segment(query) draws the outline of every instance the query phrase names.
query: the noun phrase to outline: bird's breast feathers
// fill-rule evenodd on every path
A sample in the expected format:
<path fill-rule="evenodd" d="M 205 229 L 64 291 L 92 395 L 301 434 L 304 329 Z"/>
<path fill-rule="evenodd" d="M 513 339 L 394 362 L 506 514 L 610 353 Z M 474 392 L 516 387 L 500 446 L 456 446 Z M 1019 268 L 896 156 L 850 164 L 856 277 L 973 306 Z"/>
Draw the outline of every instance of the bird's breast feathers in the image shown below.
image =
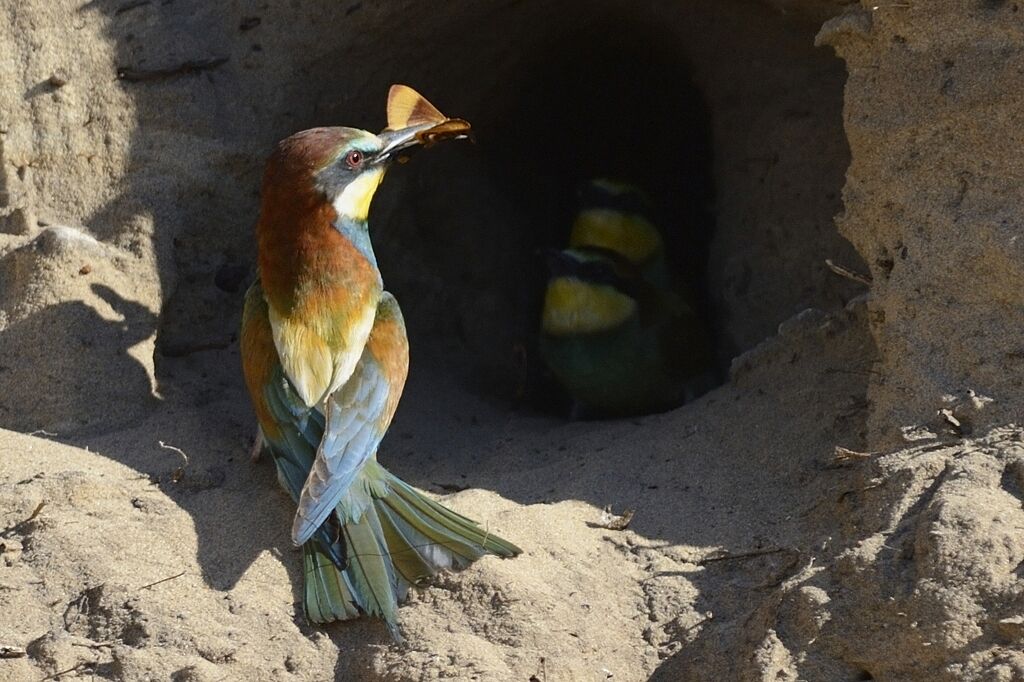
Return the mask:
<path fill-rule="evenodd" d="M 610 330 L 625 322 L 638 311 L 636 301 L 610 286 L 599 285 L 569 277 L 561 277 L 550 281 L 546 292 L 542 317 L 542 328 L 545 333 L 558 336 L 595 333 Z"/>
<path fill-rule="evenodd" d="M 282 315 L 271 303 L 268 314 L 274 341 L 284 372 L 307 407 L 315 406 L 345 383 L 352 374 L 369 337 L 375 317 L 380 290 L 372 288 L 358 297 L 352 292 L 344 292 L 350 299 L 343 305 L 330 305 L 330 297 L 321 297 L 291 311 L 290 315 Z"/>

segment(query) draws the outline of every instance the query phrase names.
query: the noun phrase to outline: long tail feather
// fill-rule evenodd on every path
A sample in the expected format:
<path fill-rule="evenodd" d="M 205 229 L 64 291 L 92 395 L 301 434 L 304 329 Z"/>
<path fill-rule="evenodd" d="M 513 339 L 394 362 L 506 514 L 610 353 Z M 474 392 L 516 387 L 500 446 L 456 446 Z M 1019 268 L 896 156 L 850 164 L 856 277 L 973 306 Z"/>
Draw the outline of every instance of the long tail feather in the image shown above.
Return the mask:
<path fill-rule="evenodd" d="M 405 598 L 409 588 L 446 569 L 464 567 L 487 553 L 509 558 L 520 553 L 518 548 L 494 535 L 471 520 L 446 508 L 373 463 L 365 468 L 363 485 L 371 492 L 372 501 L 357 518 L 339 507 L 338 516 L 352 519 L 342 527 L 341 533 L 346 550 L 347 562 L 341 570 L 313 539 L 305 544 L 306 587 L 304 591 L 306 615 L 310 620 L 321 623 L 352 618 L 363 612 L 383 618 L 396 640 L 400 639 L 397 628 L 397 604 Z"/>
<path fill-rule="evenodd" d="M 307 619 L 313 622 L 323 623 L 357 617 L 359 613 L 355 599 L 342 574 L 338 572 L 332 560 L 319 547 L 314 539 L 303 544 L 304 560 L 304 606 Z"/>
<path fill-rule="evenodd" d="M 486 529 L 481 527 L 474 521 L 451 510 L 421 493 L 380 467 L 380 469 L 388 478 L 387 484 L 397 492 L 399 497 L 419 512 L 414 518 L 430 519 L 450 533 L 454 541 L 469 541 L 469 545 L 476 545 L 478 553 L 474 559 L 485 553 L 491 553 L 504 557 L 512 557 L 522 552 L 518 547 L 492 534 Z M 385 502 L 394 498 L 389 496 Z"/>
<path fill-rule="evenodd" d="M 400 588 L 375 511 L 371 507 L 357 523 L 348 523 L 343 530 L 350 549 L 349 562 L 343 574 L 350 579 L 358 605 L 368 614 L 380 617 L 387 623 L 395 639 L 399 639 L 396 628 L 398 595 Z"/>

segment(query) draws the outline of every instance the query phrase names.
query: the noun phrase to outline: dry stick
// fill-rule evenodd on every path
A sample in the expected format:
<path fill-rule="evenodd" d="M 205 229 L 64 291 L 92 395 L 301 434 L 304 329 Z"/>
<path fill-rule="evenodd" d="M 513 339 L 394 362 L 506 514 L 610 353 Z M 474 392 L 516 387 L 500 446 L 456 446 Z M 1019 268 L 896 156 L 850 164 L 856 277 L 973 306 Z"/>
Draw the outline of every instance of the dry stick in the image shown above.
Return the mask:
<path fill-rule="evenodd" d="M 28 524 L 38 517 L 40 513 L 47 503 L 43 500 L 36 507 L 29 517 L 7 528 L 0 531 L 0 537 L 6 538 L 18 532 Z"/>
<path fill-rule="evenodd" d="M 860 274 L 835 263 L 830 259 L 825 259 L 825 264 L 836 274 L 866 286 L 871 286 L 873 279 L 869 276 Z"/>
<path fill-rule="evenodd" d="M 703 558 L 697 562 L 697 565 L 704 565 L 715 562 L 735 560 L 740 560 L 790 551 L 796 551 L 789 548 L 782 547 L 762 550 L 758 550 L 736 554 L 728 554 L 717 556 Z"/>
<path fill-rule="evenodd" d="M 181 577 L 185 575 L 188 571 L 182 571 L 181 573 L 150 583 L 139 588 L 139 590 L 152 588 L 153 586 L 176 579 Z"/>
<path fill-rule="evenodd" d="M 22 521 L 21 524 L 27 523 L 33 520 L 38 517 L 43 508 L 46 506 L 46 502 L 42 500 L 36 507 L 29 517 Z"/>
<path fill-rule="evenodd" d="M 81 662 L 73 667 L 65 670 L 48 675 L 42 678 L 40 682 L 45 682 L 46 680 L 57 679 L 65 675 L 79 670 L 91 664 L 90 662 Z"/>
<path fill-rule="evenodd" d="M 840 446 L 835 446 L 833 463 L 838 463 L 836 464 L 869 459 L 875 454 L 873 453 L 859 452 Z"/>
<path fill-rule="evenodd" d="M 25 649 L 21 647 L 5 645 L 0 645 L 0 659 L 9 659 L 25 657 L 27 653 Z"/>
<path fill-rule="evenodd" d="M 141 69 L 129 67 L 118 67 L 117 72 L 118 79 L 130 82 L 139 82 L 160 80 L 183 74 L 192 74 L 216 68 L 228 61 L 228 57 L 213 57 L 186 61 L 175 66 L 159 69 Z"/>
<path fill-rule="evenodd" d="M 108 648 L 115 646 L 118 642 L 115 640 L 106 640 L 101 642 L 71 642 L 71 646 L 76 646 L 93 649 Z"/>

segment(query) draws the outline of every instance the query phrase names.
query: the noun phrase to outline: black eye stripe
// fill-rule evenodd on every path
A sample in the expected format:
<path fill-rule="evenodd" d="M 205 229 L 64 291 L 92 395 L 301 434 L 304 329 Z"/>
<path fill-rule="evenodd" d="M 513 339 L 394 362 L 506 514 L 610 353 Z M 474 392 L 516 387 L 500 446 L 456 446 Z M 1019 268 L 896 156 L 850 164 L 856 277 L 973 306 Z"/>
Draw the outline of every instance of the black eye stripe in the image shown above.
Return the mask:
<path fill-rule="evenodd" d="M 551 277 L 569 277 L 593 284 L 609 286 L 635 299 L 638 293 L 636 284 L 630 278 L 619 273 L 613 263 L 601 260 L 590 260 L 580 261 L 564 253 L 560 253 L 556 256 L 550 257 L 548 263 Z"/>
<path fill-rule="evenodd" d="M 619 291 L 628 295 L 633 296 L 635 292 L 635 286 L 626 278 L 617 273 L 610 264 L 598 262 L 589 262 L 584 265 L 579 274 L 581 279 L 597 284 L 609 286 Z"/>
<path fill-rule="evenodd" d="M 595 261 L 581 263 L 579 269 L 579 273 L 583 278 L 595 283 L 608 284 L 613 285 L 619 279 L 611 268 L 606 264 Z"/>

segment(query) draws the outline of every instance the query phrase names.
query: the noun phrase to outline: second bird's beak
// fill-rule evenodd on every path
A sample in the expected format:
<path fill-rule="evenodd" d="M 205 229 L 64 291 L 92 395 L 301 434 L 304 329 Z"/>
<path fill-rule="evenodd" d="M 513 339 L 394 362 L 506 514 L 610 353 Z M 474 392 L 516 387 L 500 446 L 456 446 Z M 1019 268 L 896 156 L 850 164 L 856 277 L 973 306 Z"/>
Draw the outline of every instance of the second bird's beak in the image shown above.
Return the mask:
<path fill-rule="evenodd" d="M 446 119 L 440 122 L 423 123 L 395 130 L 385 130 L 377 136 L 384 141 L 384 145 L 375 158 L 375 163 L 385 163 L 394 160 L 396 153 L 417 145 L 430 146 L 439 141 L 447 139 L 463 139 L 469 137 L 470 124 L 462 119 Z"/>

